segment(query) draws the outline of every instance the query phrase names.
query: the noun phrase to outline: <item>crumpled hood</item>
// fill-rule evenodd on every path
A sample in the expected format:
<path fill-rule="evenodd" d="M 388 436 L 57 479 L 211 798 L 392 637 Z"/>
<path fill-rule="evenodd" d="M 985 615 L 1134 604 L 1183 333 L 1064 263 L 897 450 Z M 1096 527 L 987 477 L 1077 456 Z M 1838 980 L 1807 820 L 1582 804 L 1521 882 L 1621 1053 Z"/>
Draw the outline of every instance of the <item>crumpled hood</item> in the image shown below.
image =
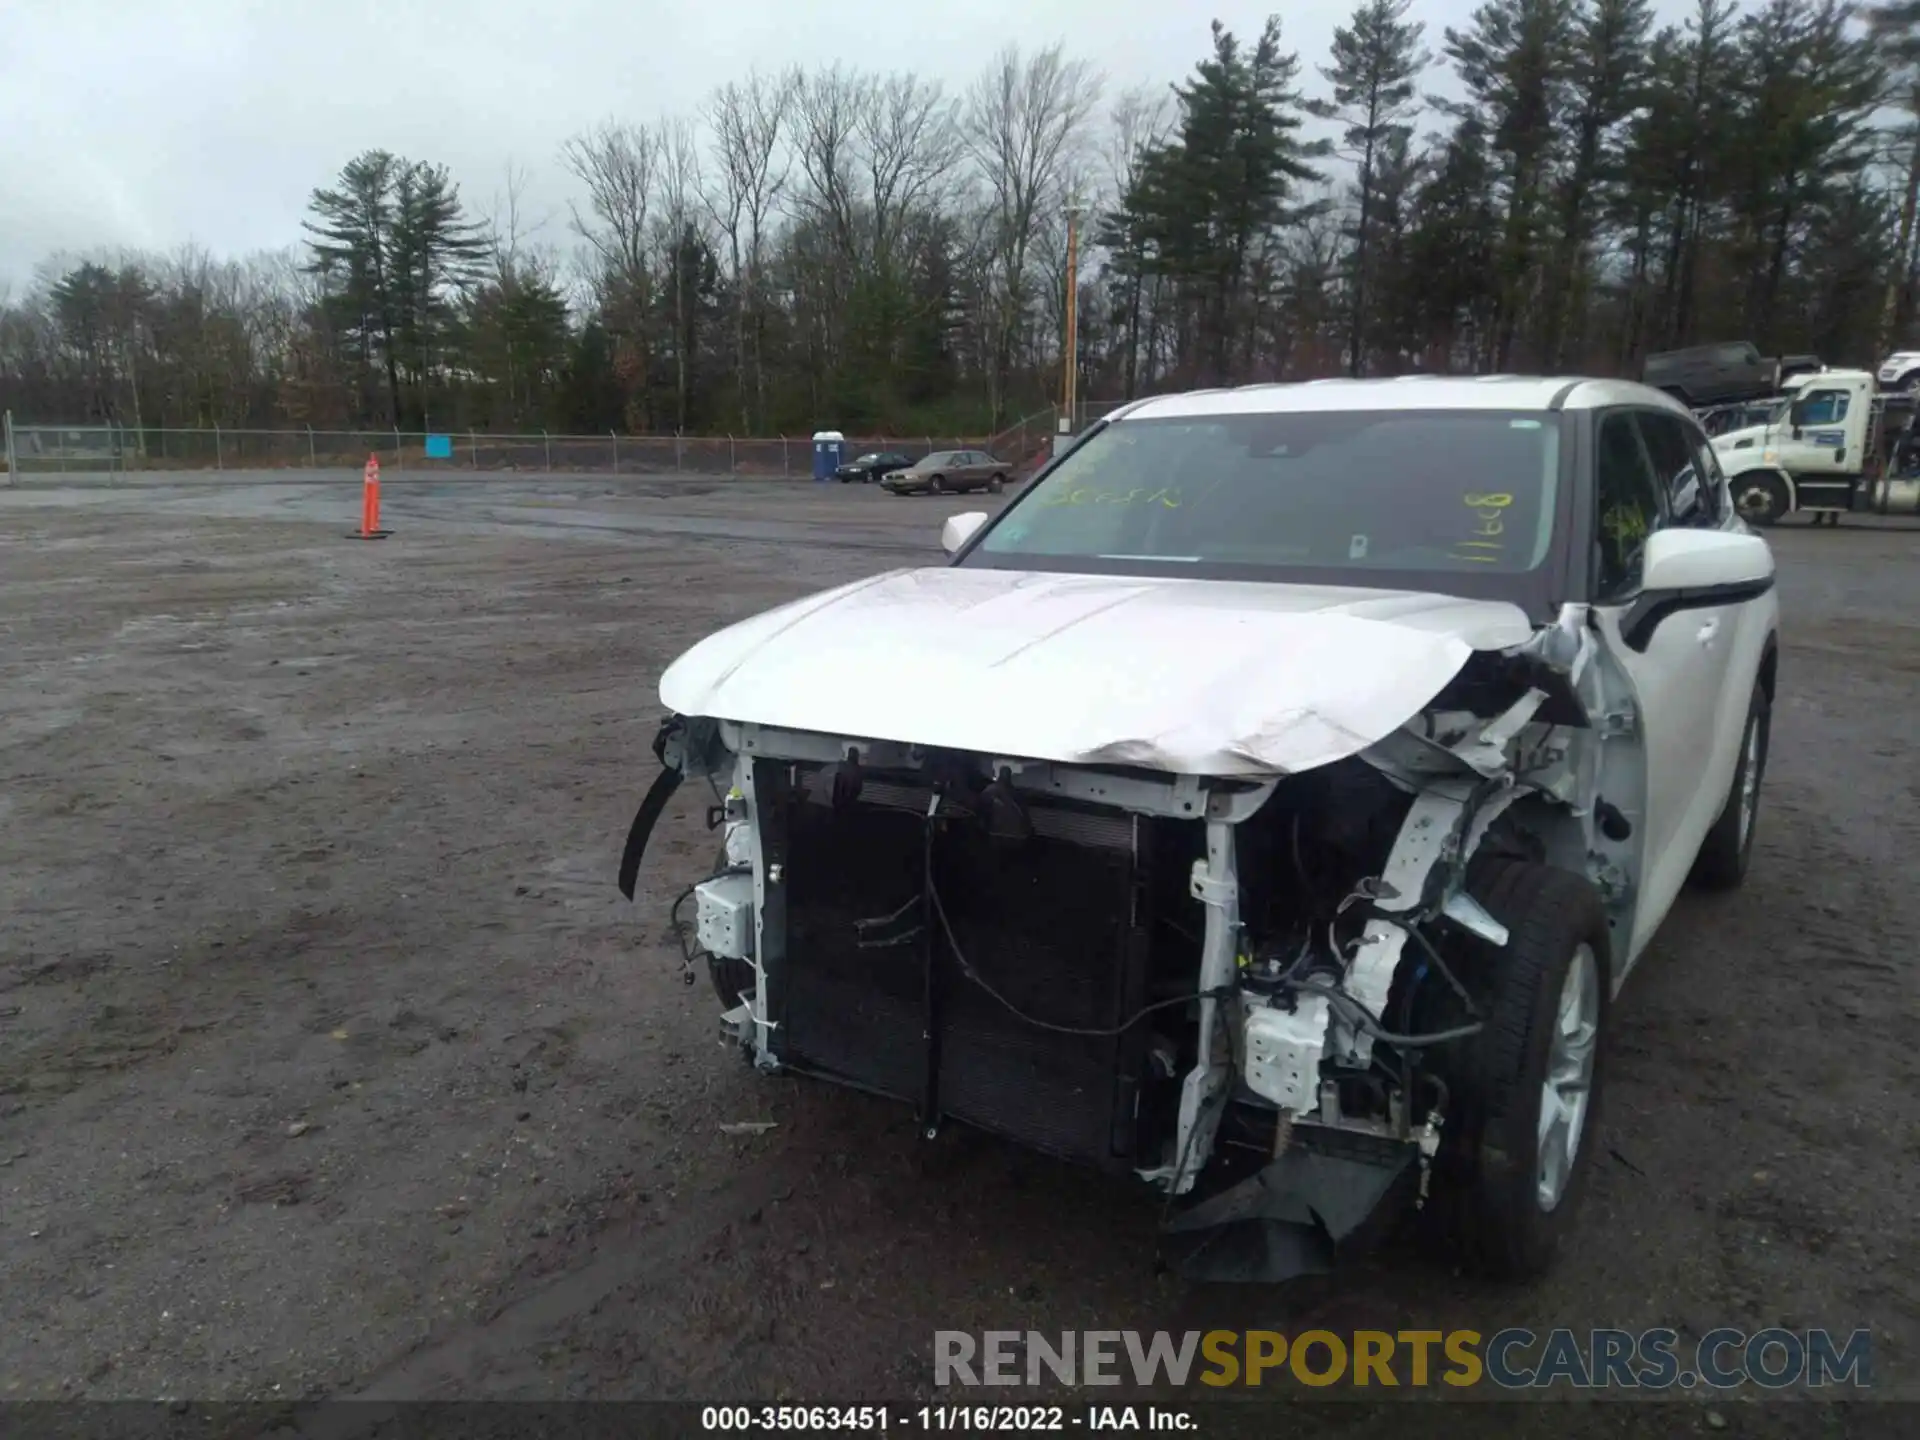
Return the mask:
<path fill-rule="evenodd" d="M 1188 775 L 1295 773 L 1356 753 L 1410 720 L 1481 649 L 1504 649 L 1526 640 L 1534 628 L 1517 605 L 1397 591 L 1200 580 L 1092 576 L 941 567 L 894 571 L 788 604 L 729 627 L 694 646 L 668 668 L 659 686 L 663 704 L 684 715 L 1066 763 L 1135 765 Z"/>

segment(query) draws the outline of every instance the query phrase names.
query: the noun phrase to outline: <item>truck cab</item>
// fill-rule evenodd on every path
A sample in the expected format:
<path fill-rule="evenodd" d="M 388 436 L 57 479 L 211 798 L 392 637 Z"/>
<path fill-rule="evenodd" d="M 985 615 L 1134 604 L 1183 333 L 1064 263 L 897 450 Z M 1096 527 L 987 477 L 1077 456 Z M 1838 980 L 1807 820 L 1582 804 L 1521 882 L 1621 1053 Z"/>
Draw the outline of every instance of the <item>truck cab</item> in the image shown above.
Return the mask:
<path fill-rule="evenodd" d="M 1787 377 L 1781 387 L 1788 404 L 1763 423 L 1729 431 L 1712 440 L 1716 456 L 1727 475 L 1736 506 L 1748 523 L 1771 524 L 1794 510 L 1833 515 L 1852 511 L 1873 466 L 1879 433 L 1875 375 L 1861 370 L 1824 370 Z"/>

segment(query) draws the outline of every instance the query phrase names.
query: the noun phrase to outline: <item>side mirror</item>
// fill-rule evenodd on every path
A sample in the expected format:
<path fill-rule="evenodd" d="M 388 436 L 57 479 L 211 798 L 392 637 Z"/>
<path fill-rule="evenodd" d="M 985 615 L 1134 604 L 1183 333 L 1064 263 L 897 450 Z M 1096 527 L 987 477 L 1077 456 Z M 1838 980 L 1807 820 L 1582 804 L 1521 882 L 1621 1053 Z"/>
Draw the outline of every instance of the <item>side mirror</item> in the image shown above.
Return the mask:
<path fill-rule="evenodd" d="M 949 554 L 957 553 L 989 519 L 987 512 L 966 512 L 949 517 L 944 523 L 941 537 L 944 550 Z"/>
<path fill-rule="evenodd" d="M 1764 593 L 1773 583 L 1775 565 L 1770 547 L 1758 536 L 1718 530 L 1674 529 L 1657 531 L 1649 537 L 1643 551 L 1641 592 L 1619 619 L 1619 633 L 1626 646 L 1643 653 L 1664 621 L 1681 612 L 1738 604 Z"/>
<path fill-rule="evenodd" d="M 1774 556 L 1766 541 L 1757 536 L 1719 530 L 1675 528 L 1655 531 L 1647 540 L 1643 557 L 1642 592 L 1694 591 L 1716 589 L 1742 589 L 1770 582 L 1775 572 Z"/>

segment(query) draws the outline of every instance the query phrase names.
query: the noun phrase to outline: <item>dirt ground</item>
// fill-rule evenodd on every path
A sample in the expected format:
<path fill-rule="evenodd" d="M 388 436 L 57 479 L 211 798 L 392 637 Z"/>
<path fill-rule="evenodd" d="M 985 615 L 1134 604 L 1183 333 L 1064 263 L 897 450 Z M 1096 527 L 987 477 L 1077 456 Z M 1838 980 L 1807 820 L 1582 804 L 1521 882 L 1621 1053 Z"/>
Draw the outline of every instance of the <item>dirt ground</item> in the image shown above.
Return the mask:
<path fill-rule="evenodd" d="M 1340 1276 L 1270 1290 L 1196 1289 L 1153 1269 L 1154 1197 L 954 1130 L 928 1145 L 902 1108 L 807 1081 L 758 1078 L 718 1045 L 711 992 L 683 984 L 664 906 L 710 850 L 694 795 L 655 840 L 634 906 L 612 884 L 621 838 L 653 771 L 659 670 L 705 631 L 811 589 L 936 556 L 939 521 L 970 502 L 896 499 L 863 487 L 662 479 L 389 483 L 385 542 L 354 543 L 354 487 L 230 475 L 220 482 L 0 492 L 0 1398 L 361 1396 L 898 1399 L 929 1394 L 934 1329 L 1551 1326 L 1872 1326 L 1879 1391 L 1920 1396 L 1920 1063 L 1914 1043 L 1920 825 L 1920 527 L 1781 528 L 1784 660 L 1757 860 L 1747 889 L 1729 899 L 1684 899 L 1615 1011 L 1607 1124 L 1579 1233 L 1547 1283 L 1495 1291 L 1419 1255 L 1392 1252 Z M 1734 1433 L 1773 1433 L 1782 1407 L 1732 1403 Z M 1622 1406 L 1599 1407 L 1555 1433 L 1620 1433 Z M 721 1133 L 738 1120 L 778 1122 L 760 1138 Z"/>

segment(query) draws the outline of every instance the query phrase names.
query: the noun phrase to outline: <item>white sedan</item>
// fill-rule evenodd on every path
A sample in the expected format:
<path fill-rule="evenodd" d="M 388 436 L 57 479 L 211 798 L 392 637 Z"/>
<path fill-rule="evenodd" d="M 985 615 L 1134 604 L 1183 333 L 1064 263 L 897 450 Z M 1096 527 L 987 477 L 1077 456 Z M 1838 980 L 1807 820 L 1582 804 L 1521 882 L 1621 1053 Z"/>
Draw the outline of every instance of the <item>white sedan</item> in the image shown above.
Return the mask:
<path fill-rule="evenodd" d="M 1193 1277 L 1273 1279 L 1324 1268 L 1408 1211 L 1491 1273 L 1526 1277 L 1544 1269 L 1576 1208 L 1597 1140 L 1608 1007 L 1685 884 L 1737 886 L 1751 856 L 1778 658 L 1773 554 L 1735 515 L 1711 445 L 1687 411 L 1652 388 L 1615 381 L 1494 377 L 1261 385 L 1148 399 L 1108 415 L 995 514 L 946 520 L 947 564 L 881 574 L 732 625 L 681 655 L 662 678 L 661 774 L 634 821 L 619 879 L 629 897 L 652 824 L 684 777 L 713 783 L 720 859 L 684 892 L 686 957 L 712 973 L 725 1035 L 762 1069 L 805 1072 L 911 1103 L 931 1140 L 948 1118 L 1157 1185 L 1176 1200 L 1162 1243 Z"/>

